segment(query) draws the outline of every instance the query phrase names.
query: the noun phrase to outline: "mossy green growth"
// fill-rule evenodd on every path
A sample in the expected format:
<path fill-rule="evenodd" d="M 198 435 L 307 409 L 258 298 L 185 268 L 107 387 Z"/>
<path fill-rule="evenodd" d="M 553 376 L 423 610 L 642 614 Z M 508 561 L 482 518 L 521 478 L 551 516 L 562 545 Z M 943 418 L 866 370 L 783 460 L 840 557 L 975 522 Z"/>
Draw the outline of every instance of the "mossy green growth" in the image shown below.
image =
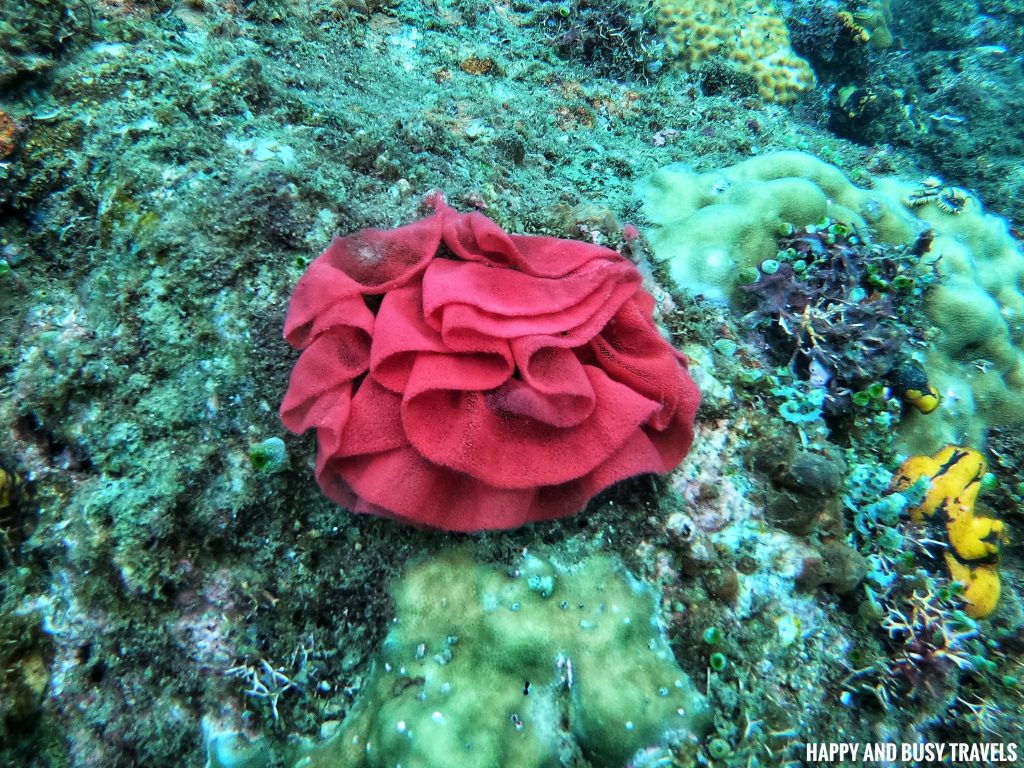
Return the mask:
<path fill-rule="evenodd" d="M 454 551 L 413 566 L 396 586 L 397 619 L 381 650 L 372 678 L 339 730 L 323 744 L 306 749 L 296 765 L 317 768 L 403 767 L 534 768 L 562 766 L 561 756 L 579 750 L 594 767 L 620 768 L 639 749 L 670 741 L 693 753 L 707 722 L 706 703 L 677 664 L 657 621 L 655 591 L 630 579 L 616 559 L 601 554 L 569 567 L 527 553 L 514 570 L 476 563 L 463 551 Z"/>

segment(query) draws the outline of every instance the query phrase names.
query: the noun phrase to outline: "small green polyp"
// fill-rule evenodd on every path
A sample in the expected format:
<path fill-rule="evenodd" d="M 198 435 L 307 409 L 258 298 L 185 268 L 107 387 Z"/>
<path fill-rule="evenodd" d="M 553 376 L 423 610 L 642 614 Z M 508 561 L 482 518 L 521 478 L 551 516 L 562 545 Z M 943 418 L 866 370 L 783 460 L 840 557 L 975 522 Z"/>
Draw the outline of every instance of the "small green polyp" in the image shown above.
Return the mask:
<path fill-rule="evenodd" d="M 262 474 L 270 475 L 284 471 L 289 468 L 289 460 L 286 446 L 281 438 L 271 437 L 251 447 L 249 453 L 251 462 L 255 469 Z"/>
<path fill-rule="evenodd" d="M 721 760 L 729 756 L 732 752 L 732 748 L 726 740 L 721 738 L 713 738 L 708 744 L 708 752 L 713 759 Z"/>
<path fill-rule="evenodd" d="M 704 632 L 702 637 L 704 642 L 709 645 L 716 645 L 720 643 L 722 638 L 721 631 L 716 627 L 712 626 L 707 628 Z"/>

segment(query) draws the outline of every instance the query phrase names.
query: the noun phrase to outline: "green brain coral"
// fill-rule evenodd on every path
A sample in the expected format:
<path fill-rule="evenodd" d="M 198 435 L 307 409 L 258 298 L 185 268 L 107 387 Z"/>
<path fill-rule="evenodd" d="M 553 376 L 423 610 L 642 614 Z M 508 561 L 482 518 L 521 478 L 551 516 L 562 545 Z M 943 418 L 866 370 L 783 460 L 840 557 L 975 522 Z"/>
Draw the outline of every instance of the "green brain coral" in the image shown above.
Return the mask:
<path fill-rule="evenodd" d="M 497 566 L 476 564 L 464 553 L 452 552 L 412 567 L 396 585 L 397 618 L 383 645 L 371 679 L 338 731 L 323 744 L 308 748 L 295 766 L 314 768 L 372 768 L 401 765 L 405 768 L 533 768 L 561 766 L 565 756 L 580 753 L 596 767 L 620 768 L 639 750 L 658 743 L 693 744 L 705 725 L 705 702 L 678 666 L 656 620 L 656 597 L 652 590 L 633 581 L 610 555 L 593 556 L 575 566 L 562 566 L 527 553 L 512 574 Z"/>
<path fill-rule="evenodd" d="M 947 443 L 963 442 L 981 446 L 988 428 L 1024 424 L 1024 257 L 1003 219 L 984 212 L 980 202 L 968 192 L 931 179 L 918 182 L 888 177 L 867 177 L 868 189 L 854 185 L 840 169 L 804 152 L 778 152 L 752 158 L 730 167 L 699 173 L 679 164 L 663 168 L 641 183 L 639 190 L 647 217 L 654 226 L 647 233 L 657 261 L 664 262 L 674 281 L 681 287 L 721 302 L 731 301 L 740 282 L 763 261 L 775 258 L 780 227 L 786 223 L 803 228 L 827 217 L 855 227 L 860 234 L 882 244 L 911 245 L 929 227 L 935 236 L 921 263 L 936 264 L 943 279 L 927 296 L 927 317 L 937 330 L 934 343 L 922 360 L 930 381 L 942 393 L 942 406 L 930 415 L 910 411 L 900 429 L 900 449 L 907 454 L 933 453 Z"/>

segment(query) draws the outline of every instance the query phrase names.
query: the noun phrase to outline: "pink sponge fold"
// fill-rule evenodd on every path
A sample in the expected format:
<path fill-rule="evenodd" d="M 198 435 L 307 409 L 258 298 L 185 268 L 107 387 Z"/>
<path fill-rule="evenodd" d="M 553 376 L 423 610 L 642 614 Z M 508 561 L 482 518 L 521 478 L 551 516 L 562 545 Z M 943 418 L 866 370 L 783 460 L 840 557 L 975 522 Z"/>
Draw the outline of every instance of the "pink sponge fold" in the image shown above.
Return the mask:
<path fill-rule="evenodd" d="M 699 394 L 686 370 L 686 360 L 661 337 L 652 320 L 653 301 L 632 264 L 614 251 L 590 244 L 547 237 L 509 236 L 480 213 L 459 214 L 436 195 L 431 216 L 392 230 L 366 230 L 334 240 L 297 284 L 285 324 L 285 339 L 301 352 L 280 410 L 282 421 L 293 433 L 315 428 L 318 436 L 317 480 L 326 496 L 355 512 L 385 515 L 417 526 L 460 531 L 510 528 L 576 513 L 595 493 L 624 478 L 641 473 L 671 471 L 688 452 Z"/>

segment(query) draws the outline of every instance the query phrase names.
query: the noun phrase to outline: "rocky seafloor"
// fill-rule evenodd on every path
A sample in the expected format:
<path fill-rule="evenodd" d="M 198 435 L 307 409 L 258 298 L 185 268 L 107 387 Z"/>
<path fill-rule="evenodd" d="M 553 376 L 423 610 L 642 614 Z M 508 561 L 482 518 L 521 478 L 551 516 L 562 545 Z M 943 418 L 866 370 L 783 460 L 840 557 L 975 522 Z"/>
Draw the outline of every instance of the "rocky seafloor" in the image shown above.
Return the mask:
<path fill-rule="evenodd" d="M 238 0 L 6 0 L 0 14 L 0 530 L 0 766 L 287 765 L 300 738 L 314 739 L 354 710 L 395 612 L 390 586 L 409 564 L 460 549 L 478 562 L 509 569 L 527 549 L 567 562 L 609 552 L 660 595 L 657 619 L 680 666 L 707 700 L 712 717 L 697 742 L 636 758 L 636 765 L 784 766 L 802 764 L 806 742 L 1018 742 L 1024 710 L 1021 421 L 1009 418 L 987 431 L 981 501 L 1010 531 L 999 566 L 1003 592 L 996 612 L 976 621 L 907 518 L 908 499 L 887 503 L 900 455 L 890 427 L 906 407 L 878 382 L 844 412 L 790 418 L 808 371 L 786 370 L 763 323 L 673 285 L 641 240 L 622 237 L 625 224 L 646 225 L 636 184 L 670 162 L 708 171 L 781 149 L 808 152 L 858 177 L 933 177 L 971 192 L 1012 227 L 1024 221 L 1024 124 L 1012 119 L 1024 99 L 1024 7 L 1010 0 L 891 2 L 892 44 L 880 49 L 853 39 L 837 14 L 874 5 L 803 0 L 779 4 L 795 48 L 814 68 L 818 86 L 789 105 L 764 102 L 748 78 L 717 61 L 685 72 L 666 60 L 649 4 L 627 0 Z M 277 412 L 297 355 L 281 338 L 285 311 L 296 281 L 335 232 L 399 226 L 421 216 L 423 196 L 436 188 L 459 210 L 481 210 L 508 231 L 587 240 L 628 252 L 643 267 L 665 331 L 688 355 L 703 396 L 693 449 L 673 474 L 628 480 L 602 493 L 576 516 L 510 531 L 463 535 L 416 530 L 385 519 L 353 515 L 323 497 L 313 480 L 314 440 L 285 432 Z M 537 760 L 536 765 L 610 765 L 583 743 Z M 910 343 L 929 344 L 931 330 L 910 305 L 895 320 Z"/>

